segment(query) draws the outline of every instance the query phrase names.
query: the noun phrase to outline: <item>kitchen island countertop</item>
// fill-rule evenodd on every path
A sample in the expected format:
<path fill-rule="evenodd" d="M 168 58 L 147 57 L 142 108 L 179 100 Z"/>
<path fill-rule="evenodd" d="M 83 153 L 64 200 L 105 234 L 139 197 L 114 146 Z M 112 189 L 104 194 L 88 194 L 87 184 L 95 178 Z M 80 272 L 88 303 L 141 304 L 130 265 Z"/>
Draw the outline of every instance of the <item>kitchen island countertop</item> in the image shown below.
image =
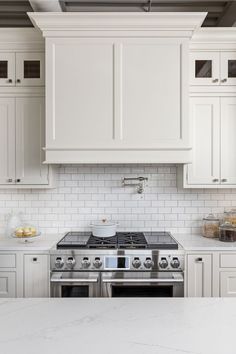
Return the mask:
<path fill-rule="evenodd" d="M 0 299 L 0 347 L 1 354 L 63 354 L 67 353 L 106 354 L 200 354 L 235 354 L 236 350 L 235 339 L 236 306 L 236 299 L 202 298 L 158 298 L 139 298 L 127 299 L 123 298 L 79 299 L 72 298 L 66 299 Z"/>

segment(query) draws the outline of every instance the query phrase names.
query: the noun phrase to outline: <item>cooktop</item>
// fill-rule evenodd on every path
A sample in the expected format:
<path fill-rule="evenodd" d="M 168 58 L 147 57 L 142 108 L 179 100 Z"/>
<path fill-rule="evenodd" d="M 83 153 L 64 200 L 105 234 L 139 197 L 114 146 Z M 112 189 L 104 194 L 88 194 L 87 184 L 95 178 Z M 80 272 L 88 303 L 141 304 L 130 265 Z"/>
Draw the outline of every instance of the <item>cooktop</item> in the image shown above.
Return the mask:
<path fill-rule="evenodd" d="M 91 234 L 91 232 L 68 232 L 57 244 L 57 249 L 167 249 L 178 249 L 178 244 L 173 238 L 170 233 L 165 231 L 157 232 L 117 232 L 115 236 L 104 238 L 96 237 Z"/>

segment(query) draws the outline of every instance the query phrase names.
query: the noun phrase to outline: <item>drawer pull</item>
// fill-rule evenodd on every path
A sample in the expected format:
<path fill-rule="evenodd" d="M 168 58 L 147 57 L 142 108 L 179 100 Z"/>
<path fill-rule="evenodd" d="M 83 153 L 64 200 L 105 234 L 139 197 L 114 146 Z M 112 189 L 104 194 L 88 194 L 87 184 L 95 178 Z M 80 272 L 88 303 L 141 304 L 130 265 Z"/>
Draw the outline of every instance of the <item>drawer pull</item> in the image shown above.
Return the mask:
<path fill-rule="evenodd" d="M 37 257 L 33 257 L 33 262 L 37 262 L 38 260 L 38 258 Z"/>
<path fill-rule="evenodd" d="M 202 257 L 198 257 L 197 259 L 196 257 L 196 262 L 199 263 L 203 262 L 203 261 Z"/>

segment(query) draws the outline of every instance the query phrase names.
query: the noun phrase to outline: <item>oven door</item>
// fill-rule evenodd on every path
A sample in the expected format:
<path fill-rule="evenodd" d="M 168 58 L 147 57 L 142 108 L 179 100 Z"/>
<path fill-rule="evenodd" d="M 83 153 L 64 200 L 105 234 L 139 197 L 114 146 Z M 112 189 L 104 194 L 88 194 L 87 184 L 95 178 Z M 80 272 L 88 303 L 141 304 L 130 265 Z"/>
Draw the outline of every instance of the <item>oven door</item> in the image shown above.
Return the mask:
<path fill-rule="evenodd" d="M 111 273 L 103 273 L 101 283 L 101 291 L 103 297 L 184 297 L 184 278 L 182 272 L 113 272 Z"/>
<path fill-rule="evenodd" d="M 51 285 L 51 297 L 100 297 L 99 274 L 98 273 L 76 272 L 52 272 L 50 281 Z"/>

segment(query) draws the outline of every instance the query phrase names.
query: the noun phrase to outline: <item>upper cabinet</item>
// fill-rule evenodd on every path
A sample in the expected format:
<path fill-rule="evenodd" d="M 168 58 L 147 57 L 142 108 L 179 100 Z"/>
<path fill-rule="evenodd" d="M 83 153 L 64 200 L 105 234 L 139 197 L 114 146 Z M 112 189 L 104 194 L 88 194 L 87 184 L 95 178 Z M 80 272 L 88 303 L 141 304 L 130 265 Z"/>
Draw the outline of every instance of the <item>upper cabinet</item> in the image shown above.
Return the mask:
<path fill-rule="evenodd" d="M 0 51 L 0 86 L 44 86 L 45 69 L 44 68 L 44 53 L 32 52 L 20 53 L 6 53 Z"/>
<path fill-rule="evenodd" d="M 203 21 L 205 14 L 117 14 L 113 13 L 105 14 L 68 14 L 32 13 L 30 16 L 34 24 L 41 28 L 46 39 L 46 69 L 47 73 L 46 86 L 46 163 L 158 163 L 181 163 L 190 161 L 191 144 L 189 138 L 188 113 L 188 79 L 189 41 L 194 31 Z M 183 30 L 183 21 L 187 25 Z"/>
<path fill-rule="evenodd" d="M 201 52 L 192 52 L 190 55 L 190 77 L 191 85 L 216 85 L 214 86 L 223 85 L 225 86 L 230 85 L 236 85 L 236 51 L 228 52 L 210 52 L 205 51 Z"/>

